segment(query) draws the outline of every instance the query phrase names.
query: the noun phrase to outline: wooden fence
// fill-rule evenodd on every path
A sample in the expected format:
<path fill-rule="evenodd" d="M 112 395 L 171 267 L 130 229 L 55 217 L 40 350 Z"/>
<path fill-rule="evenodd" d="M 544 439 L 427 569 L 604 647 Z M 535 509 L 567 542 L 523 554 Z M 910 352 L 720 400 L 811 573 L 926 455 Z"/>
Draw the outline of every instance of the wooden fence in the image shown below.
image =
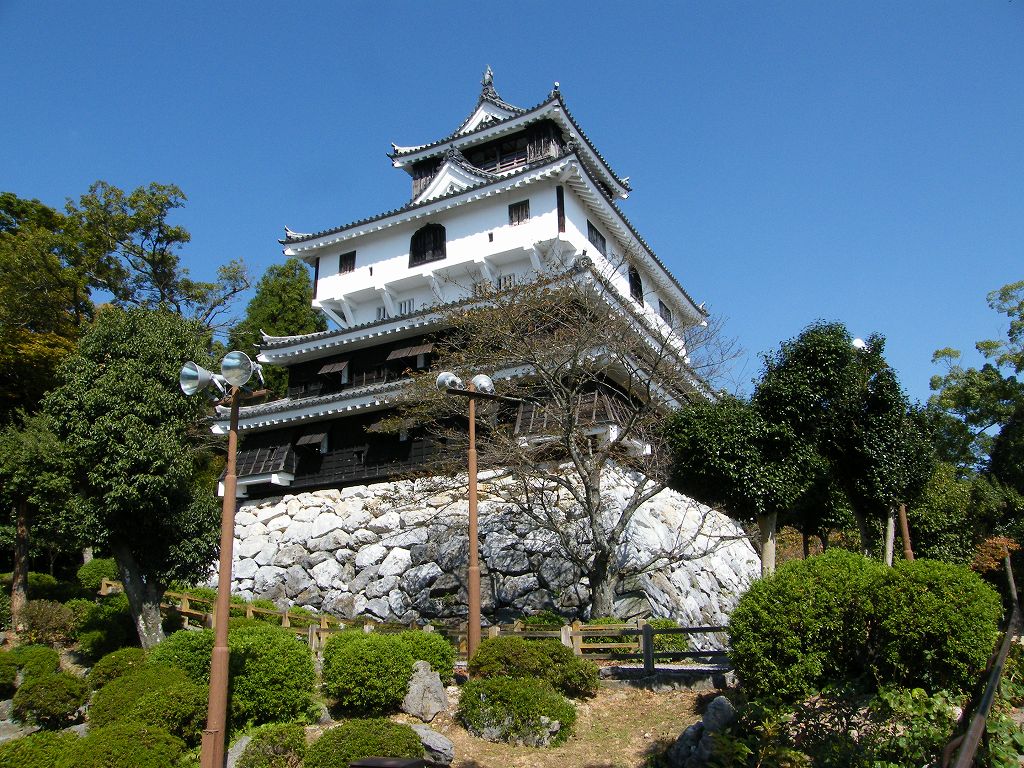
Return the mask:
<path fill-rule="evenodd" d="M 657 636 L 688 635 L 714 635 L 727 631 L 725 626 L 709 626 L 656 628 L 641 619 L 634 622 L 610 625 L 587 625 L 578 621 L 560 627 L 538 628 L 517 621 L 512 624 L 492 625 L 483 629 L 486 638 L 510 635 L 531 639 L 556 639 L 579 656 L 593 660 L 611 660 L 643 664 L 645 670 L 653 671 L 656 659 L 672 662 L 686 661 L 720 664 L 727 662 L 728 651 L 724 650 L 662 650 L 657 647 Z M 463 659 L 467 656 L 468 631 L 466 623 L 439 626 L 382 622 L 366 618 L 342 619 L 324 614 L 310 615 L 302 611 L 262 609 L 248 603 L 230 605 L 232 617 L 259 618 L 287 629 L 306 640 L 314 652 L 320 652 L 331 634 L 360 628 L 363 632 L 395 633 L 412 629 L 437 633 L 449 640 Z M 197 596 L 187 593 L 167 591 L 160 607 L 165 615 L 177 614 L 186 628 L 194 624 L 209 628 L 214 628 L 214 598 Z M 99 593 L 104 595 L 123 590 L 120 582 L 103 579 Z"/>

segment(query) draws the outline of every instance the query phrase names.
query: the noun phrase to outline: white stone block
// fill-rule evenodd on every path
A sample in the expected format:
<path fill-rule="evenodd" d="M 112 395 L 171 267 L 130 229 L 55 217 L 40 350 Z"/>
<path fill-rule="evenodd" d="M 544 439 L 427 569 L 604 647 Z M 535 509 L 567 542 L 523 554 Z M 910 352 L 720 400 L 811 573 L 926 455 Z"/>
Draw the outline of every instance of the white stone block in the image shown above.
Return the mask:
<path fill-rule="evenodd" d="M 250 558 L 257 554 L 261 549 L 269 544 L 269 538 L 266 536 L 254 536 L 241 540 L 240 542 L 236 540 L 234 548 L 234 555 L 240 559 Z"/>
<path fill-rule="evenodd" d="M 402 548 L 394 548 L 387 556 L 381 564 L 378 573 L 379 577 L 390 576 L 398 576 L 405 572 L 411 565 L 411 554 L 409 550 Z"/>
<path fill-rule="evenodd" d="M 323 536 L 333 531 L 343 529 L 344 525 L 343 519 L 332 512 L 320 513 L 313 521 L 312 532 L 312 536 L 318 538 Z"/>
<path fill-rule="evenodd" d="M 234 580 L 244 580 L 253 579 L 260 566 L 252 559 L 246 558 L 235 562 L 233 565 L 232 575 Z"/>
<path fill-rule="evenodd" d="M 344 579 L 344 567 L 334 559 L 328 559 L 310 569 L 310 574 L 317 586 L 324 590 L 329 589 L 344 589 L 346 586 Z"/>
<path fill-rule="evenodd" d="M 362 569 L 382 562 L 388 555 L 387 548 L 378 543 L 364 547 L 357 552 L 355 560 L 355 564 L 358 569 Z"/>
<path fill-rule="evenodd" d="M 366 523 L 366 528 L 371 531 L 380 534 L 390 533 L 398 530 L 401 524 L 401 519 L 398 513 L 393 511 L 389 511 Z"/>

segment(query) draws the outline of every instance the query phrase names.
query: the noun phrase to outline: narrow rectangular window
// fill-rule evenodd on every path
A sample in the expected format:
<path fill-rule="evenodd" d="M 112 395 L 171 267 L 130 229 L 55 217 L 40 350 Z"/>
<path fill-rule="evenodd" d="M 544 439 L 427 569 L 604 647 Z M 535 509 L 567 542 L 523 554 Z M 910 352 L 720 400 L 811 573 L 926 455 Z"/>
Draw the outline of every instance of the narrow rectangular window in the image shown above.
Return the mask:
<path fill-rule="evenodd" d="M 556 189 L 557 214 L 558 224 L 558 232 L 563 234 L 566 230 L 565 219 L 565 211 L 564 190 L 562 186 L 557 186 Z"/>
<path fill-rule="evenodd" d="M 320 263 L 320 258 L 316 257 L 314 264 L 313 291 L 313 298 L 316 299 L 317 297 L 317 292 L 319 275 Z"/>
<path fill-rule="evenodd" d="M 414 307 L 414 299 L 407 299 L 399 302 L 398 305 L 398 310 L 400 315 L 404 315 L 409 314 L 413 311 Z"/>
<path fill-rule="evenodd" d="M 588 220 L 588 239 L 602 255 L 606 255 L 606 239 L 590 220 Z"/>
<path fill-rule="evenodd" d="M 639 272 L 634 266 L 629 266 L 628 271 L 629 288 L 631 297 L 639 303 L 643 304 L 643 289 L 642 280 Z"/>
<path fill-rule="evenodd" d="M 499 290 L 508 290 L 516 285 L 516 274 L 499 275 L 498 282 L 498 286 Z"/>
<path fill-rule="evenodd" d="M 387 311 L 385 306 L 381 305 L 376 307 L 376 320 L 382 320 L 388 317 Z"/>
<path fill-rule="evenodd" d="M 346 273 L 353 272 L 355 268 L 355 263 L 356 251 L 341 254 L 339 258 L 339 273 Z"/>
<path fill-rule="evenodd" d="M 664 321 L 671 326 L 673 318 L 671 309 L 659 298 L 659 314 Z"/>
<path fill-rule="evenodd" d="M 524 223 L 529 220 L 530 214 L 529 199 L 508 205 L 509 219 L 509 224 L 514 226 Z"/>

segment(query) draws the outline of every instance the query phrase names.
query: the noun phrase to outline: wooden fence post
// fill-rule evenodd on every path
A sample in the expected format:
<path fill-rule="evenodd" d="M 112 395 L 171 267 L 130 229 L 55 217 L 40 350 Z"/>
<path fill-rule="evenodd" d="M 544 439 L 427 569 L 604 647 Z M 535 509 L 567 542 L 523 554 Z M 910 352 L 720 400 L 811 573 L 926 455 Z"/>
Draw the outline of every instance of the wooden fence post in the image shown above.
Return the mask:
<path fill-rule="evenodd" d="M 245 618 L 250 619 L 254 618 L 253 607 L 251 603 L 246 603 L 245 614 Z"/>
<path fill-rule="evenodd" d="M 645 622 L 642 628 L 642 646 L 644 670 L 646 674 L 653 674 L 655 669 L 654 662 L 654 632 L 653 627 Z"/>
<path fill-rule="evenodd" d="M 183 628 L 189 628 L 190 624 L 189 623 L 190 619 L 187 613 L 189 609 L 189 599 L 187 595 L 182 595 L 181 600 L 181 608 L 183 620 Z"/>
<path fill-rule="evenodd" d="M 487 628 L 487 635 L 488 639 L 498 637 L 500 633 L 500 627 L 497 625 L 492 625 Z"/>
<path fill-rule="evenodd" d="M 282 610 L 282 615 L 281 626 L 287 628 L 291 626 L 289 612 L 288 608 Z"/>
<path fill-rule="evenodd" d="M 583 637 L 571 637 L 572 642 L 571 646 L 575 655 L 579 656 L 583 656 L 582 647 Z M 571 628 L 572 632 L 579 632 L 583 625 L 579 620 L 576 620 L 572 623 Z"/>

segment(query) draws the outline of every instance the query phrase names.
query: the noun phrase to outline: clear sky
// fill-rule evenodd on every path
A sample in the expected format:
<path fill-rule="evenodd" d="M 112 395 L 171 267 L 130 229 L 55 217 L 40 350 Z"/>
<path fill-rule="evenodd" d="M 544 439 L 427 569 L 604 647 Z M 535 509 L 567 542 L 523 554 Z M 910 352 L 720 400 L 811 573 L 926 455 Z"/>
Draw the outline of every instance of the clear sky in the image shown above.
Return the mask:
<path fill-rule="evenodd" d="M 474 107 L 484 66 L 492 65 L 499 95 L 518 106 L 534 106 L 558 80 L 569 107 L 600 151 L 635 190 L 622 209 L 696 300 L 728 318 L 727 328 L 748 352 L 734 375 L 746 389 L 760 368 L 759 356 L 817 318 L 842 321 L 859 337 L 877 330 L 888 337 L 888 356 L 913 399 L 927 398 L 933 350 L 1004 335 L 1005 323 L 984 304 L 986 292 L 1024 277 L 1024 5 L 1020 0 L 805 2 L 592 2 L 164 3 L 0 0 L 0 71 L 5 72 L 0 122 L 0 188 L 59 207 L 100 178 L 127 189 L 156 180 L 182 186 L 190 201 L 177 218 L 194 236 L 182 257 L 196 276 L 210 278 L 217 264 L 243 256 L 257 274 L 282 257 L 277 241 L 286 225 L 297 231 L 318 231 L 402 205 L 409 199 L 409 177 L 384 157 L 391 144 L 419 144 L 448 135 Z"/>

